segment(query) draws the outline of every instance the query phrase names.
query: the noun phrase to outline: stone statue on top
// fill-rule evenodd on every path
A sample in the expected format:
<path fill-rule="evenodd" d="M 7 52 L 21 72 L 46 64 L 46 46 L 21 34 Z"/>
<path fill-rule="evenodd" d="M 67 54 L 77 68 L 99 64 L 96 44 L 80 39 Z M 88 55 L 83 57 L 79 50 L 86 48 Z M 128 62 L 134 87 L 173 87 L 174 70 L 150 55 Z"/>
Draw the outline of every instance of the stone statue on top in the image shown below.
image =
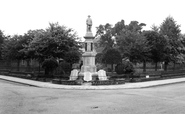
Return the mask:
<path fill-rule="evenodd" d="M 86 21 L 87 27 L 87 32 L 93 32 L 91 31 L 92 23 L 92 18 L 91 20 L 90 15 L 88 15 L 88 17 Z"/>

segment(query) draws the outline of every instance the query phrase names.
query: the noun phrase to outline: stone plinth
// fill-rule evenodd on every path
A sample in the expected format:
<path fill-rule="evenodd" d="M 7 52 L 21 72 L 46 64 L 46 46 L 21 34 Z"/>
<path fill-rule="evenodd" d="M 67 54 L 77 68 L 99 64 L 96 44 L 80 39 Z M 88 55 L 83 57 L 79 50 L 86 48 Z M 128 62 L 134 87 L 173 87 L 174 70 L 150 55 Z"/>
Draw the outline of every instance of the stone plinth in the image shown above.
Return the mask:
<path fill-rule="evenodd" d="M 86 71 L 93 73 L 91 72 L 96 72 L 95 58 L 96 54 L 95 52 L 86 52 L 82 55 L 83 59 L 83 65 L 81 69 L 81 72 L 88 72 Z"/>
<path fill-rule="evenodd" d="M 96 53 L 94 49 L 94 42 L 93 44 L 94 37 L 92 33 L 93 32 L 87 32 L 85 36 L 84 35 L 85 41 L 85 51 L 83 55 L 82 56 L 83 62 L 83 66 L 82 64 L 81 70 L 79 74 L 82 75 L 84 75 L 84 73 L 89 72 L 90 72 L 91 76 L 91 77 L 95 74 L 97 74 L 96 71 L 95 59 Z"/>
<path fill-rule="evenodd" d="M 92 32 L 87 32 L 85 36 L 83 37 L 86 39 L 90 39 L 88 38 L 94 39 Z"/>

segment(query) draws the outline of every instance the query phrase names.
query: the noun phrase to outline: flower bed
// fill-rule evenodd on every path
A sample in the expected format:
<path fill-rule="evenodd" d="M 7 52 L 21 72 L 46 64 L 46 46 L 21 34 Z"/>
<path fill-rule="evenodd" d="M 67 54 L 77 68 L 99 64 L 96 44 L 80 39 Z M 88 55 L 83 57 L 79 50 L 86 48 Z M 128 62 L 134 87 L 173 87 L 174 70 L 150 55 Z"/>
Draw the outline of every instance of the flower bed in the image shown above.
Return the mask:
<path fill-rule="evenodd" d="M 92 81 L 88 82 L 89 83 L 91 83 L 91 85 L 96 85 L 94 86 L 101 85 L 114 85 L 121 84 L 125 84 L 125 80 L 123 79 L 118 79 L 120 80 L 116 79 L 118 80 L 100 80 Z M 69 85 L 83 85 L 85 83 L 88 83 L 84 81 L 80 80 L 73 81 L 71 80 L 66 80 L 54 79 L 53 78 L 52 83 L 56 84 Z"/>

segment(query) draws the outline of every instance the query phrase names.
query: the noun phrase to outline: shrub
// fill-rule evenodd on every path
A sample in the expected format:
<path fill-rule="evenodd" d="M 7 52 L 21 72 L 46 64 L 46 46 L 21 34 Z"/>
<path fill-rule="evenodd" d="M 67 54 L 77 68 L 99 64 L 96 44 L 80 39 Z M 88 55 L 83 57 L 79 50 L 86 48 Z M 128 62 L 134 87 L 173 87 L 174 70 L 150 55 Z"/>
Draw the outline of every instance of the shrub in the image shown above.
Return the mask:
<path fill-rule="evenodd" d="M 105 67 L 102 70 L 105 70 L 106 72 L 111 72 L 112 71 L 111 68 Z M 101 69 L 100 70 L 101 70 Z"/>
<path fill-rule="evenodd" d="M 111 68 L 107 68 L 107 72 L 111 72 L 113 70 Z"/>
<path fill-rule="evenodd" d="M 81 52 L 75 51 L 71 51 L 67 52 L 64 58 L 64 60 L 72 65 L 72 64 L 77 63 L 79 62 L 81 54 L 79 53 Z"/>
<path fill-rule="evenodd" d="M 103 53 L 97 53 L 95 59 L 95 63 L 102 63 Z"/>
<path fill-rule="evenodd" d="M 121 62 L 122 60 L 122 58 L 120 52 L 116 49 L 110 48 L 112 49 L 107 50 L 103 56 L 102 58 L 102 62 L 106 64 L 111 64 L 111 69 L 108 69 L 108 71 L 113 71 L 113 64 L 117 64 Z"/>
<path fill-rule="evenodd" d="M 96 65 L 97 71 L 98 71 L 104 68 L 104 65 L 102 64 L 97 63 Z"/>
<path fill-rule="evenodd" d="M 115 68 L 116 73 L 119 74 L 129 74 L 134 72 L 134 68 L 132 63 L 130 62 L 125 62 L 123 63 L 117 64 L 117 66 Z"/>
<path fill-rule="evenodd" d="M 92 80 L 95 81 L 99 80 L 98 75 L 99 74 L 92 74 Z"/>
<path fill-rule="evenodd" d="M 42 67 L 43 68 L 45 69 L 45 75 L 48 76 L 53 76 L 53 74 L 54 68 L 55 70 L 58 66 L 58 62 L 53 58 L 49 58 L 51 59 L 47 59 L 43 62 Z"/>
<path fill-rule="evenodd" d="M 61 62 L 59 65 L 60 71 L 61 69 L 62 74 L 69 74 L 71 72 L 72 68 L 70 63 L 66 62 Z"/>

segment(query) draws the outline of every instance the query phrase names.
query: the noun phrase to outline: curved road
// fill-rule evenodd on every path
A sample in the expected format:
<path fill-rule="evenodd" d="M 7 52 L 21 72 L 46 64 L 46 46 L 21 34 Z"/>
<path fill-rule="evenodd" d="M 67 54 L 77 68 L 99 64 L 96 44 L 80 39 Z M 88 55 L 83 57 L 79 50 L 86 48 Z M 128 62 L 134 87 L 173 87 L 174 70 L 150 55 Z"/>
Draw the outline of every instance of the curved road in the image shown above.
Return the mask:
<path fill-rule="evenodd" d="M 133 89 L 111 90 L 72 90 L 56 89 L 40 88 L 29 86 L 19 84 L 2 80 L 0 80 L 0 114 L 185 114 L 185 83 L 182 83 L 156 87 L 140 89 Z"/>

